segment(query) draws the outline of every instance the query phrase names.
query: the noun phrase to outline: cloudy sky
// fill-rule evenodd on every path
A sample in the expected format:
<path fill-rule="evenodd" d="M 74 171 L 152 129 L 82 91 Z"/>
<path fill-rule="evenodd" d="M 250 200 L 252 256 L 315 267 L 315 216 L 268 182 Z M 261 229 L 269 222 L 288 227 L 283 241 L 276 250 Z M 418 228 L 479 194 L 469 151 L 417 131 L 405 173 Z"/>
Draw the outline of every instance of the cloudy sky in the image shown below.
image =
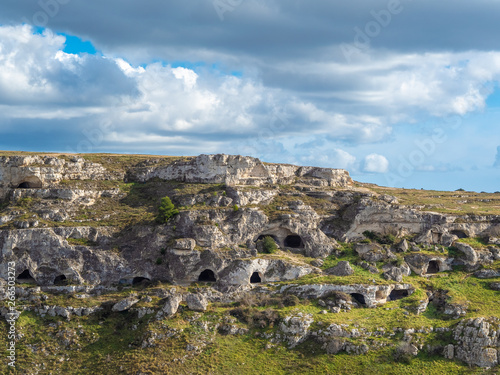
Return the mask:
<path fill-rule="evenodd" d="M 438 1 L 384 0 L 329 1 L 321 0 L 103 0 L 96 2 L 79 0 L 3 0 L 0 5 L 0 150 L 136 153 L 175 155 L 196 155 L 202 153 L 248 154 L 268 161 L 348 169 L 356 180 L 389 186 L 453 190 L 460 188 L 479 191 L 500 191 L 500 53 L 498 17 L 500 2 L 489 0 L 448 0 Z"/>

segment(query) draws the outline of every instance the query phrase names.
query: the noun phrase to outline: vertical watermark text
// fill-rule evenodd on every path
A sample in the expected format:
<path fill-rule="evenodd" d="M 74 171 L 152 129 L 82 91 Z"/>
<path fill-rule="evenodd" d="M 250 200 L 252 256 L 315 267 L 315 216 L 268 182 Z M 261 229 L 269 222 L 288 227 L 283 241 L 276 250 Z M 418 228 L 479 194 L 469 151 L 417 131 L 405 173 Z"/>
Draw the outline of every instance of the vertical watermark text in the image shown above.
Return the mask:
<path fill-rule="evenodd" d="M 15 262 L 8 262 L 7 297 L 7 305 L 8 309 L 7 318 L 8 329 L 7 334 L 7 363 L 9 367 L 15 367 L 16 361 L 16 338 L 17 334 L 16 329 L 16 322 L 18 315 L 16 308 L 16 292 L 15 294 L 16 282 L 15 271 L 16 267 Z"/>

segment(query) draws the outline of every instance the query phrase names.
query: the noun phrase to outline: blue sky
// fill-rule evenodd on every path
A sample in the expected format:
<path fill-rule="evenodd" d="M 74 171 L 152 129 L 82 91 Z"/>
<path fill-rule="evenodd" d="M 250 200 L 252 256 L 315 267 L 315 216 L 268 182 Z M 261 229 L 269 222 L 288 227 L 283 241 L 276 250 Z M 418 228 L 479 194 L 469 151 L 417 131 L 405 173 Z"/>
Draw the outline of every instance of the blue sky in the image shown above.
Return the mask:
<path fill-rule="evenodd" d="M 150 0 L 147 5 L 130 0 L 104 0 L 98 3 L 47 0 L 40 2 L 7 1 L 0 5 L 0 150 L 80 152 L 110 152 L 185 155 L 220 153 L 252 155 L 267 161 L 348 169 L 356 180 L 390 186 L 450 190 L 499 191 L 500 151 L 500 50 L 497 41 L 500 4 L 490 1 L 396 1 L 364 0 L 353 3 L 324 1 L 246 0 L 241 2 L 181 1 Z"/>

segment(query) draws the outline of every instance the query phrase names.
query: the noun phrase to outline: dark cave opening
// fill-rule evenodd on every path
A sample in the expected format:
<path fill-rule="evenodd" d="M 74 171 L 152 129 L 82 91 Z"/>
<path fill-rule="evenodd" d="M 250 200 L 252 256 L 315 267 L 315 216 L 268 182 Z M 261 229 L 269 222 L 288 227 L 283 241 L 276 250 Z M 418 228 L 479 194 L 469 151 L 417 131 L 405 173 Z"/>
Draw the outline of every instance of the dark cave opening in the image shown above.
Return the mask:
<path fill-rule="evenodd" d="M 261 277 L 259 273 L 260 272 L 255 272 L 251 275 L 250 282 L 251 283 L 260 283 L 262 282 Z"/>
<path fill-rule="evenodd" d="M 290 235 L 286 237 L 284 241 L 284 245 L 285 247 L 296 248 L 302 248 L 304 245 L 302 239 L 299 235 Z"/>
<path fill-rule="evenodd" d="M 203 282 L 215 282 L 217 281 L 215 275 L 213 271 L 209 269 L 205 269 L 207 270 L 202 271 L 199 276 L 198 281 Z"/>

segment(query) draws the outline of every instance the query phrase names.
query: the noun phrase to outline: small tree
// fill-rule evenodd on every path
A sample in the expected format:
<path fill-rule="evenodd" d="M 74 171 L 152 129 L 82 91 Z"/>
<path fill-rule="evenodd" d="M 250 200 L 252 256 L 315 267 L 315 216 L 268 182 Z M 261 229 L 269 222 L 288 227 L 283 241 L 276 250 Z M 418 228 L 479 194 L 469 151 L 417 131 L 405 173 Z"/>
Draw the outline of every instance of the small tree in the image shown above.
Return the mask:
<path fill-rule="evenodd" d="M 162 198 L 160 207 L 159 208 L 159 212 L 157 217 L 157 221 L 162 224 L 165 223 L 171 218 L 179 213 L 179 212 L 175 207 L 171 200 L 167 195 L 166 197 Z"/>
<path fill-rule="evenodd" d="M 265 236 L 263 240 L 263 248 L 265 252 L 266 253 L 271 254 L 275 253 L 278 249 L 276 243 L 273 238 L 269 236 Z"/>

